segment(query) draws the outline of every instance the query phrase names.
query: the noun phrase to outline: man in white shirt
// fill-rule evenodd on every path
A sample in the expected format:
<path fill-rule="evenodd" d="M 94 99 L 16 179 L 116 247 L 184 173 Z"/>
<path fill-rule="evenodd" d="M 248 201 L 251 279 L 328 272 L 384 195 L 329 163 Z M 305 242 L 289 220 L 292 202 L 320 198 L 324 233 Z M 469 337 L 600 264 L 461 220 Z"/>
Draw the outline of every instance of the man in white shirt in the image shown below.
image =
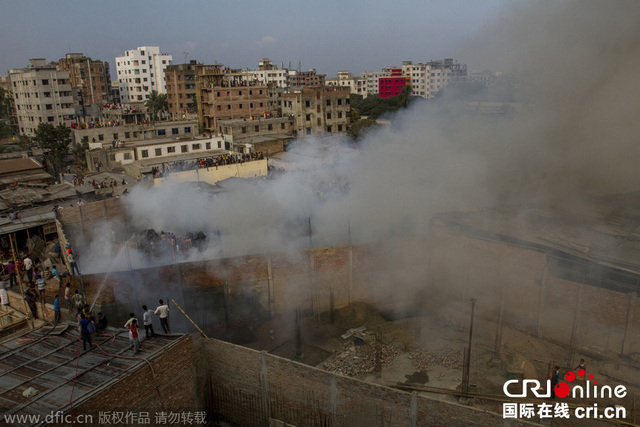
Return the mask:
<path fill-rule="evenodd" d="M 31 259 L 27 256 L 23 261 L 24 270 L 26 274 L 26 281 L 30 282 L 31 284 L 32 280 L 32 273 L 33 263 Z"/>
<path fill-rule="evenodd" d="M 143 317 L 143 321 L 147 340 L 148 339 L 154 336 L 153 326 L 152 321 L 152 316 L 154 313 L 145 305 L 142 306 L 142 307 L 144 311 Z"/>
<path fill-rule="evenodd" d="M 168 315 L 169 309 L 168 305 L 164 304 L 163 300 L 161 298 L 159 301 L 160 304 L 155 311 L 154 314 L 159 315 L 160 319 L 161 325 L 165 333 L 165 334 L 170 332 L 169 326 L 168 323 Z"/>

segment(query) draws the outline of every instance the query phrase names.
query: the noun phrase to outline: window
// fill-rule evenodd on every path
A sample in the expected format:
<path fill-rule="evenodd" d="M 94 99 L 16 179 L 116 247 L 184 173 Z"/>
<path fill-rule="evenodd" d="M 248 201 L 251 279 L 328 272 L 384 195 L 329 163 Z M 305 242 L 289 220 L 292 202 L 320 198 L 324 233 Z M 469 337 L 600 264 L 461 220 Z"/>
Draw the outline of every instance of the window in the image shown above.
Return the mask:
<path fill-rule="evenodd" d="M 130 138 L 130 132 L 125 132 L 125 138 Z"/>
<path fill-rule="evenodd" d="M 311 134 L 311 129 L 312 128 L 308 127 L 306 129 L 306 134 L 309 135 Z"/>
<path fill-rule="evenodd" d="M 84 143 L 88 143 L 88 136 L 83 136 L 82 138 L 82 142 Z"/>
<path fill-rule="evenodd" d="M 164 129 L 158 129 L 157 131 L 157 135 L 159 136 L 166 135 L 166 130 Z"/>
<path fill-rule="evenodd" d="M 54 122 L 54 118 L 53 116 L 49 116 L 47 117 L 48 121 L 49 122 Z"/>
<path fill-rule="evenodd" d="M 343 127 L 342 125 L 338 125 L 338 131 L 341 132 Z"/>
<path fill-rule="evenodd" d="M 331 118 L 331 113 L 327 113 L 327 120 L 330 120 Z"/>
<path fill-rule="evenodd" d="M 167 153 L 175 153 L 176 149 L 175 146 L 169 146 L 171 147 L 167 147 Z"/>
<path fill-rule="evenodd" d="M 281 123 L 281 129 L 285 129 L 285 123 Z"/>
<path fill-rule="evenodd" d="M 148 155 L 148 150 L 141 150 L 141 157 L 144 158 L 148 158 L 149 154 Z"/>
<path fill-rule="evenodd" d="M 184 133 L 187 134 L 187 133 L 191 133 L 191 127 L 185 127 L 184 129 Z"/>
<path fill-rule="evenodd" d="M 42 85 L 49 85 L 49 80 L 47 79 L 43 79 L 42 81 Z"/>
<path fill-rule="evenodd" d="M 247 130 L 246 126 L 243 126 L 241 129 L 241 133 L 244 134 L 246 134 Z"/>
<path fill-rule="evenodd" d="M 119 140 L 118 139 L 119 134 L 118 133 L 114 133 L 113 135 L 113 139 L 115 140 Z"/>
<path fill-rule="evenodd" d="M 201 144 L 192 144 L 192 150 L 200 150 L 201 148 Z"/>
<path fill-rule="evenodd" d="M 162 149 L 160 148 L 156 148 L 155 151 L 155 155 L 158 156 L 162 156 Z"/>
<path fill-rule="evenodd" d="M 256 125 L 255 128 L 255 132 L 259 132 L 259 125 Z"/>
<path fill-rule="evenodd" d="M 115 154 L 110 154 L 110 159 L 111 161 L 115 161 L 116 159 L 116 158 Z"/>
<path fill-rule="evenodd" d="M 231 109 L 231 105 L 227 105 L 229 111 Z"/>
<path fill-rule="evenodd" d="M 51 97 L 51 92 L 45 92 L 43 93 L 44 97 Z"/>
<path fill-rule="evenodd" d="M 310 101 L 308 100 L 306 101 L 305 102 L 305 107 L 310 107 Z"/>
<path fill-rule="evenodd" d="M 172 128 L 172 134 L 175 135 L 179 134 L 179 132 L 178 128 Z"/>
<path fill-rule="evenodd" d="M 99 141 L 103 141 L 104 140 L 104 136 L 103 134 L 99 134 L 98 137 Z"/>
<path fill-rule="evenodd" d="M 321 118 L 318 118 L 317 121 L 317 126 L 321 126 L 322 124 Z"/>
<path fill-rule="evenodd" d="M 219 150 L 221 147 L 221 141 L 217 141 L 219 142 L 217 143 Z"/>
<path fill-rule="evenodd" d="M 211 148 L 211 143 L 209 142 L 207 142 L 205 146 L 207 150 L 210 150 Z"/>
<path fill-rule="evenodd" d="M 188 151 L 188 146 L 186 145 L 181 145 L 181 152 L 183 153 L 187 153 Z"/>
<path fill-rule="evenodd" d="M 329 99 L 326 100 L 326 105 L 329 106 L 331 106 L 331 100 Z"/>
<path fill-rule="evenodd" d="M 327 126 L 327 132 L 330 132 L 328 133 L 332 132 L 332 127 L 331 126 Z"/>
<path fill-rule="evenodd" d="M 312 115 L 308 114 L 306 116 L 306 121 L 310 121 L 311 120 L 311 116 Z"/>
<path fill-rule="evenodd" d="M 52 108 L 52 104 L 46 104 L 45 106 L 46 110 L 51 110 Z"/>
<path fill-rule="evenodd" d="M 127 153 L 129 152 L 125 153 L 124 154 L 124 160 L 130 160 L 131 158 L 131 153 Z"/>
<path fill-rule="evenodd" d="M 343 116 L 342 112 L 338 112 L 338 117 L 340 120 Z"/>
<path fill-rule="evenodd" d="M 342 105 L 342 99 L 339 98 L 337 101 L 337 103 L 338 105 Z"/>
<path fill-rule="evenodd" d="M 268 125 L 268 130 L 271 131 L 273 130 L 273 125 L 271 124 Z"/>

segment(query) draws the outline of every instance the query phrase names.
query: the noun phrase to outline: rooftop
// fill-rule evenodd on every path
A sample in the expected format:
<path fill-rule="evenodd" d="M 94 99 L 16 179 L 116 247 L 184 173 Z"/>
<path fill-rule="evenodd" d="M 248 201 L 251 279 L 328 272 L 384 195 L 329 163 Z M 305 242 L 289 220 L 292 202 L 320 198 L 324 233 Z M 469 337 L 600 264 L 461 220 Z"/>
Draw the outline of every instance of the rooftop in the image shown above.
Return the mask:
<path fill-rule="evenodd" d="M 13 158 L 11 159 L 0 159 L 0 175 L 5 175 L 14 174 L 27 171 L 39 170 L 43 170 L 43 166 L 33 159 L 31 158 Z"/>
<path fill-rule="evenodd" d="M 99 345 L 83 352 L 77 326 L 63 323 L 54 328 L 50 326 L 45 326 L 4 341 L 0 343 L 0 413 L 6 414 L 45 415 L 58 411 L 67 411 L 71 404 L 75 406 L 147 363 L 144 359 L 151 358 L 175 345 L 187 336 L 183 335 L 157 336 L 150 340 L 142 341 L 139 356 L 134 358 L 128 342 L 128 336 L 123 332 L 109 328 L 109 334 L 95 335 L 93 343 Z M 33 397 L 24 397 L 23 392 L 32 386 L 37 392 Z"/>

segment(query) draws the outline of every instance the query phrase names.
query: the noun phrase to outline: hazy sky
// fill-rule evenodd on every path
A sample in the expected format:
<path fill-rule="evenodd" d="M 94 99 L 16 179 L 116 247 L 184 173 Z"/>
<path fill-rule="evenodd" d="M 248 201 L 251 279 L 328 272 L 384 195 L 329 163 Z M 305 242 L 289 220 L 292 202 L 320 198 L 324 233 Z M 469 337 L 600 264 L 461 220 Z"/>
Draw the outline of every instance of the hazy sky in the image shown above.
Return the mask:
<path fill-rule="evenodd" d="M 245 1 L 221 1 L 109 0 L 100 2 L 89 0 L 39 1 L 22 0 L 0 0 L 0 38 L 2 45 L 0 57 L 0 74 L 5 75 L 9 69 L 27 67 L 29 58 L 44 57 L 49 61 L 61 59 L 67 52 L 79 52 L 110 63 L 112 76 L 115 72 L 114 57 L 123 55 L 125 50 L 147 45 L 158 45 L 162 52 L 173 54 L 174 63 L 184 63 L 186 51 L 189 58 L 202 63 L 220 63 L 237 68 L 256 68 L 260 58 L 267 57 L 279 66 L 281 62 L 296 69 L 300 61 L 303 70 L 314 68 L 330 77 L 335 77 L 338 70 L 348 70 L 358 74 L 364 71 L 378 70 L 389 65 L 400 65 L 402 60 L 420 62 L 450 57 L 474 67 L 461 54 L 460 46 L 500 14 L 505 5 L 515 3 L 507 0 L 452 0 L 340 1 L 332 0 L 311 2 L 299 0 Z"/>

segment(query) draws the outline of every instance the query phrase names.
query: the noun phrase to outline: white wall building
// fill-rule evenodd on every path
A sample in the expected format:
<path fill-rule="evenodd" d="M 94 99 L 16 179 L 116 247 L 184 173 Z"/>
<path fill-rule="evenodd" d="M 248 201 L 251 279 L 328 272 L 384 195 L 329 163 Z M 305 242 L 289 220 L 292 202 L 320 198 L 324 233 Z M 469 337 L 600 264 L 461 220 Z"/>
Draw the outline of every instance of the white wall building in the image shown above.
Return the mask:
<path fill-rule="evenodd" d="M 20 134 L 32 136 L 40 123 L 47 123 L 55 126 L 62 124 L 69 126 L 74 119 L 75 109 L 69 72 L 57 70 L 55 65 L 48 65 L 45 59 L 29 59 L 29 68 L 9 70 L 9 77 L 17 115 Z"/>
<path fill-rule="evenodd" d="M 364 78 L 366 82 L 366 91 L 367 95 L 378 96 L 379 92 L 379 81 L 380 77 L 385 77 L 391 75 L 390 69 L 388 68 L 379 72 L 371 71 L 366 72 L 362 73 L 362 78 Z"/>
<path fill-rule="evenodd" d="M 260 85 L 267 85 L 271 84 L 282 89 L 287 87 L 287 83 L 288 69 L 280 68 L 272 64 L 271 60 L 263 57 L 259 63 L 259 70 L 249 70 L 243 73 L 246 81 Z"/>
<path fill-rule="evenodd" d="M 154 90 L 160 93 L 166 93 L 164 77 L 166 67 L 172 63 L 172 55 L 160 53 L 159 47 L 155 46 L 143 46 L 133 50 L 127 50 L 124 56 L 115 58 L 119 85 L 121 102 L 126 104 L 130 103 L 143 102 L 147 99 L 147 95 Z"/>
<path fill-rule="evenodd" d="M 355 77 L 352 72 L 344 71 L 339 71 L 336 79 L 326 79 L 325 84 L 327 86 L 331 86 L 350 87 L 350 94 L 357 94 L 366 97 L 368 92 L 366 90 L 367 86 L 367 82 L 366 78 L 362 77 Z"/>

